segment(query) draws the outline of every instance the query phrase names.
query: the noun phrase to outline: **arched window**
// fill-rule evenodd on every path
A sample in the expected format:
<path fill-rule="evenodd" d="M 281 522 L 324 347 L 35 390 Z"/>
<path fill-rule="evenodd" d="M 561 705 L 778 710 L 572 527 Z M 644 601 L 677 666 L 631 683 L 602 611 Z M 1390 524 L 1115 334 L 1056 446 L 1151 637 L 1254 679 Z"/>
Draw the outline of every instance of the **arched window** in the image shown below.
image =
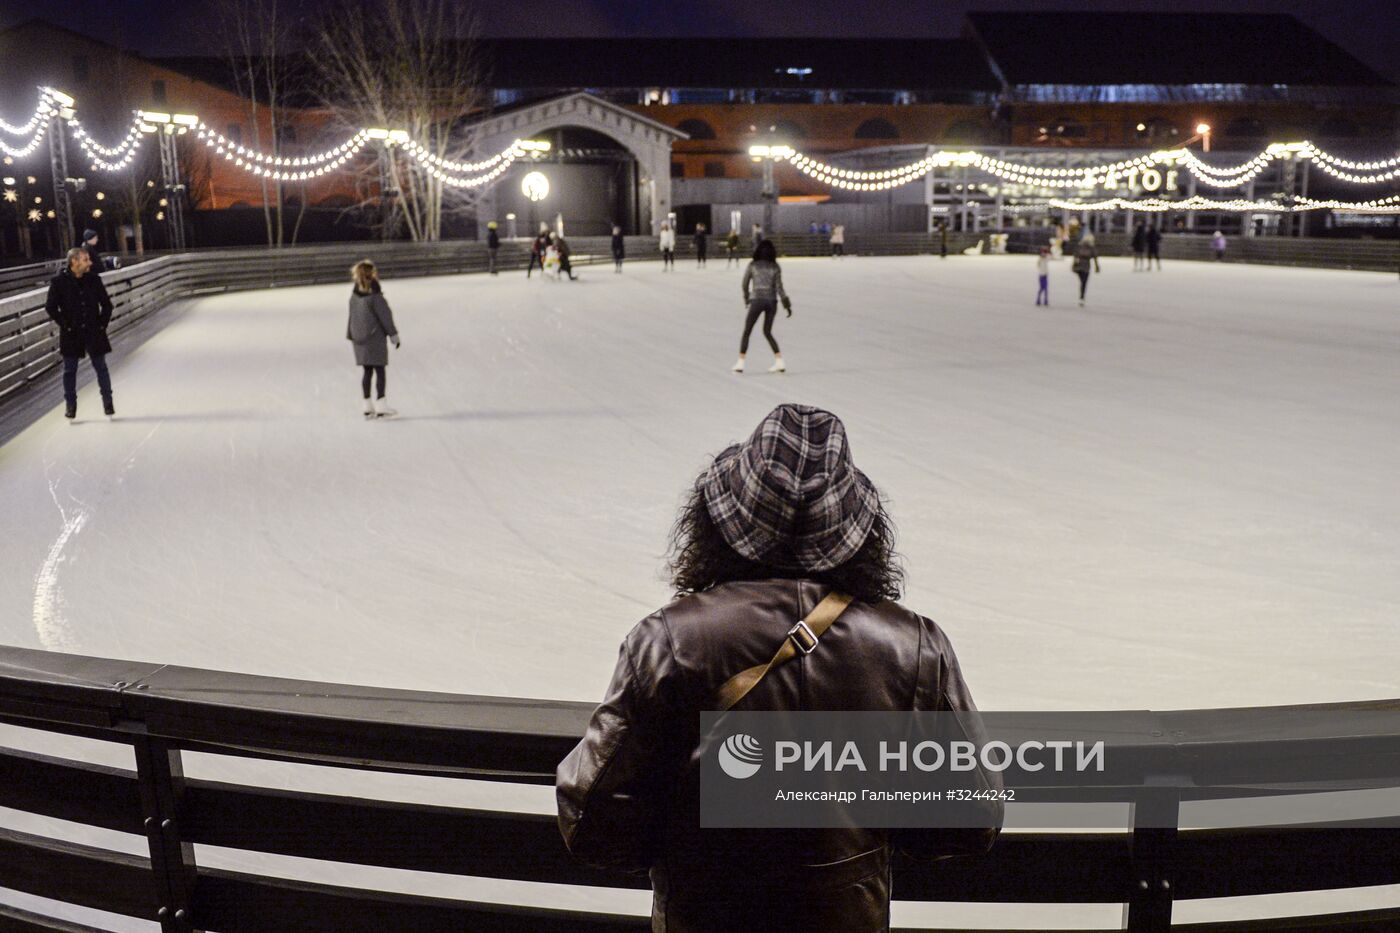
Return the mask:
<path fill-rule="evenodd" d="M 1178 139 L 1179 131 L 1176 125 L 1165 118 L 1158 116 L 1153 116 L 1140 121 L 1135 126 L 1136 139 L 1141 142 L 1148 143 L 1168 143 Z"/>
<path fill-rule="evenodd" d="M 1247 117 L 1240 117 L 1228 122 L 1223 131 L 1223 135 L 1234 137 L 1243 137 L 1247 138 L 1262 137 L 1267 135 L 1267 129 L 1265 125 L 1255 119 Z"/>
<path fill-rule="evenodd" d="M 1356 137 L 1361 135 L 1358 125 L 1347 118 L 1334 116 L 1324 121 L 1319 128 L 1319 135 L 1330 137 Z"/>
<path fill-rule="evenodd" d="M 899 139 L 899 133 L 895 126 L 887 120 L 880 118 L 872 118 L 864 121 L 857 128 L 854 135 L 855 139 Z"/>
<path fill-rule="evenodd" d="M 949 126 L 944 134 L 943 141 L 949 143 L 973 145 L 985 142 L 986 132 L 984 126 L 972 121 L 958 121 Z"/>
<path fill-rule="evenodd" d="M 716 134 L 712 126 L 705 120 L 694 118 L 681 121 L 676 128 L 685 133 L 692 139 L 698 140 L 703 139 L 707 140 L 716 138 Z"/>

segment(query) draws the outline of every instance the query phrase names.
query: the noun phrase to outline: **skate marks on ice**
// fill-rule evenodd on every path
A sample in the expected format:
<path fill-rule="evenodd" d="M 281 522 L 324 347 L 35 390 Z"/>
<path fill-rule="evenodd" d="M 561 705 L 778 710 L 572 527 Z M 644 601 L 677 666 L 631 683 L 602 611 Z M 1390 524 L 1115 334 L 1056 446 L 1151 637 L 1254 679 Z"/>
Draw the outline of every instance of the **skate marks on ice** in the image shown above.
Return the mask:
<path fill-rule="evenodd" d="M 66 510 L 60 496 L 61 477 L 47 479 L 46 485 L 50 498 L 59 514 L 60 529 L 34 576 L 34 588 L 31 614 L 33 627 L 42 647 L 46 650 L 76 652 L 81 650 L 81 642 L 76 638 L 65 612 L 65 603 L 59 577 L 61 567 L 69 558 L 66 549 L 70 541 L 87 525 L 93 510 L 115 486 L 120 486 L 135 464 L 140 450 L 158 429 L 158 425 L 143 438 L 123 461 L 115 477 L 103 483 L 104 490 L 93 507 L 70 492 L 65 497 L 71 502 Z M 70 466 L 66 473 L 75 483 L 83 480 L 83 474 Z M 46 474 L 52 464 L 45 463 Z"/>

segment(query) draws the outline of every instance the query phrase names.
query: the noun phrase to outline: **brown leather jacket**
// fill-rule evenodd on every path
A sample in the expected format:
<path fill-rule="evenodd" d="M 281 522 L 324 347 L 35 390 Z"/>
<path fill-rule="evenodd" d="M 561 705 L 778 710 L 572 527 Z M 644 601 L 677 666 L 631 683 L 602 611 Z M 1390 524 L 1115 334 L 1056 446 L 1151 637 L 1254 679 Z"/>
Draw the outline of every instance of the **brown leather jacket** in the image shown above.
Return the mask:
<path fill-rule="evenodd" d="M 890 859 L 894 847 L 924 859 L 986 852 L 998 829 L 902 830 L 872 829 L 699 829 L 699 711 L 715 708 L 714 693 L 733 673 L 769 660 L 795 621 L 807 615 L 829 590 L 810 581 L 766 580 L 731 583 L 679 600 L 640 621 L 624 640 L 613 679 L 580 744 L 558 766 L 556 786 L 560 829 L 571 852 L 591 864 L 626 871 L 649 870 L 654 891 L 653 931 L 766 930 L 885 930 L 889 927 Z M 893 603 L 854 603 L 822 637 L 816 651 L 772 671 L 743 701 L 742 710 L 976 710 L 949 641 L 936 624 Z M 1000 828 L 1002 804 L 987 802 L 985 826 Z M 1001 789 L 1000 775 L 982 774 L 983 787 Z"/>

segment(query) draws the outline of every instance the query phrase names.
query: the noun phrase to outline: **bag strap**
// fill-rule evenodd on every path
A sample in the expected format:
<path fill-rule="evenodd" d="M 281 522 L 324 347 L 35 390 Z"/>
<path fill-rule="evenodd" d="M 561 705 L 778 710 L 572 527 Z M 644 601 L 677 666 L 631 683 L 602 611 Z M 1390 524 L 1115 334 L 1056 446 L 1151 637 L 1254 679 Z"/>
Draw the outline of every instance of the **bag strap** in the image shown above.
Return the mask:
<path fill-rule="evenodd" d="M 827 630 L 853 601 L 853 597 L 833 592 L 822 599 L 807 617 L 794 625 L 788 632 L 781 646 L 769 662 L 749 668 L 735 675 L 721 685 L 716 694 L 719 711 L 727 711 L 742 700 L 768 673 L 799 654 L 808 655 L 814 651 L 822 634 Z"/>

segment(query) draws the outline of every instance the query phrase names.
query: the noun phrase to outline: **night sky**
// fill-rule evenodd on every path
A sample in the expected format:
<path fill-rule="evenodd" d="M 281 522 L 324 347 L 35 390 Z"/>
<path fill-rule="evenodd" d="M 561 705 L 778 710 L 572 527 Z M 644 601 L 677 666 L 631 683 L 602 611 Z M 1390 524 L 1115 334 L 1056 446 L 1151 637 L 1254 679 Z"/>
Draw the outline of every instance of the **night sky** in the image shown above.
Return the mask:
<path fill-rule="evenodd" d="M 1182 12 L 1179 3 L 1150 0 L 1051 2 L 960 0 L 921 3 L 904 0 L 767 0 L 682 0 L 496 0 L 476 4 L 483 36 L 837 36 L 955 37 L 959 32 L 965 11 L 1030 9 Z M 214 27 L 218 0 L 116 0 L 39 4 L 31 0 L 0 0 L 0 25 L 10 25 L 39 14 L 55 21 L 59 8 L 73 15 L 64 25 L 150 55 L 222 54 L 222 42 Z M 1201 8 L 1224 12 L 1290 13 L 1388 77 L 1400 83 L 1400 2 L 1389 0 L 1215 0 Z M 348 4 L 354 0 L 282 0 L 284 9 L 311 13 L 319 6 Z"/>

